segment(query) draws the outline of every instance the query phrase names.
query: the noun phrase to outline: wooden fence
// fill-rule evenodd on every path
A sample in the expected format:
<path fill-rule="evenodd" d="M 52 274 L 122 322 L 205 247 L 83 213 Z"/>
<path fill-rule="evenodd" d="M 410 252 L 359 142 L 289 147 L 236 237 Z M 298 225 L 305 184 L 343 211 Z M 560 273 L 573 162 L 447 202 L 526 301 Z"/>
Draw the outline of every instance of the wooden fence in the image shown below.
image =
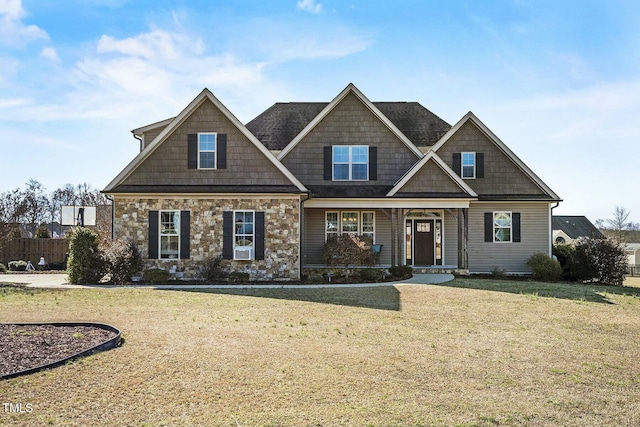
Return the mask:
<path fill-rule="evenodd" d="M 629 275 L 634 276 L 640 276 L 640 265 L 629 265 Z"/>
<path fill-rule="evenodd" d="M 0 242 L 0 262 L 6 266 L 9 261 L 19 260 L 30 261 L 37 268 L 40 258 L 44 256 L 46 263 L 59 262 L 64 262 L 66 253 L 68 252 L 69 244 L 69 239 L 52 239 L 30 238 L 18 238 L 7 241 Z"/>

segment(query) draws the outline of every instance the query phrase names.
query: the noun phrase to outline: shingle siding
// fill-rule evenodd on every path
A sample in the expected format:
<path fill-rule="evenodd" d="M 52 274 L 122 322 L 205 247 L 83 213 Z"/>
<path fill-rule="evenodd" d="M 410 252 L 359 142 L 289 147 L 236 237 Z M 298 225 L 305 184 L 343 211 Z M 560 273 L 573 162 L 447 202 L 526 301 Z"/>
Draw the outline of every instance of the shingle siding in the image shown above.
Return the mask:
<path fill-rule="evenodd" d="M 313 186 L 326 185 L 349 187 L 358 186 L 393 185 L 419 158 L 395 135 L 353 94 L 349 94 L 302 140 L 282 159 L 282 163 L 305 185 Z M 328 181 L 324 179 L 324 148 L 333 145 L 365 145 L 377 147 L 377 181 L 349 182 Z"/>
<path fill-rule="evenodd" d="M 470 179 L 464 180 L 479 196 L 486 195 L 505 195 L 509 194 L 528 195 L 545 195 L 544 191 L 529 177 L 473 123 L 467 121 L 437 152 L 438 156 L 454 170 L 454 154 L 462 152 L 484 152 L 484 178 Z"/>
<path fill-rule="evenodd" d="M 291 185 L 290 181 L 265 156 L 233 123 L 208 100 L 206 100 L 126 179 L 123 185 L 256 185 L 268 183 L 272 185 Z M 214 170 L 188 170 L 188 152 L 187 139 L 189 134 L 195 134 L 199 132 L 214 132 L 227 135 L 227 168 Z"/>

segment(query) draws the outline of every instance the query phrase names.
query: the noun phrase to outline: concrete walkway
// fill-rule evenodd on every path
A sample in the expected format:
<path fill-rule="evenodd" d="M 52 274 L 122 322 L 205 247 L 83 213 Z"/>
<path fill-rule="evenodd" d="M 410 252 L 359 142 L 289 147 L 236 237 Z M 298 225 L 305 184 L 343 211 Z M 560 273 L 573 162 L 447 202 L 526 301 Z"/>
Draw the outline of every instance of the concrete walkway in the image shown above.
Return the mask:
<path fill-rule="evenodd" d="M 443 283 L 454 279 L 453 274 L 416 274 L 410 279 L 401 281 L 363 284 L 295 284 L 285 283 L 281 284 L 215 285 L 171 284 L 117 286 L 113 285 L 71 285 L 66 274 L 0 274 L 0 283 L 18 283 L 25 284 L 29 287 L 40 288 L 68 289 L 133 288 L 164 289 L 227 289 L 231 288 L 242 289 L 304 289 L 327 288 L 347 288 L 410 285 L 419 285 Z"/>

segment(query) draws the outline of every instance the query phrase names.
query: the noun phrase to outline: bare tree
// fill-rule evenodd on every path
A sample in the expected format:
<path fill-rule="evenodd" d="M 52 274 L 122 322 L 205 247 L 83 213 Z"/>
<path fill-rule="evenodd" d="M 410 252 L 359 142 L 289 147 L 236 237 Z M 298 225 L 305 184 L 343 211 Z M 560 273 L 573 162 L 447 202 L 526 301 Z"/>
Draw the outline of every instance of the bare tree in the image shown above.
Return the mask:
<path fill-rule="evenodd" d="M 5 241 L 13 237 L 19 237 L 20 233 L 19 226 L 26 213 L 27 209 L 24 194 L 19 188 L 14 190 L 0 194 L 0 240 Z"/>
<path fill-rule="evenodd" d="M 629 220 L 631 212 L 620 206 L 616 206 L 613 212 L 613 217 L 609 219 L 596 221 L 597 225 L 611 232 L 611 237 L 618 242 L 625 242 L 628 232 L 637 229 L 638 225 Z"/>
<path fill-rule="evenodd" d="M 48 211 L 49 200 L 44 192 L 44 188 L 40 182 L 30 179 L 26 184 L 27 187 L 24 193 L 24 197 L 27 209 L 24 215 L 24 220 L 23 222 L 27 230 L 34 236 L 37 229 L 45 220 L 46 215 Z"/>

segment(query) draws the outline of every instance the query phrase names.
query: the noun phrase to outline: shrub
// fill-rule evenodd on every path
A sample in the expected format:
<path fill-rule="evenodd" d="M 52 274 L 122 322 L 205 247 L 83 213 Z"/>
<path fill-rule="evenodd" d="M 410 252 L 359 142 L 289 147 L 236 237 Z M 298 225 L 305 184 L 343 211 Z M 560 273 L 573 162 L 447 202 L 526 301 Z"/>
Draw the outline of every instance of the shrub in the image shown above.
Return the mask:
<path fill-rule="evenodd" d="M 385 276 L 385 272 L 380 269 L 362 269 L 358 271 L 358 275 L 359 279 L 363 281 L 363 282 L 372 283 L 380 282 Z"/>
<path fill-rule="evenodd" d="M 52 262 L 48 264 L 49 271 L 50 270 L 54 270 L 58 271 L 65 270 L 64 263 L 65 262 L 59 261 L 57 262 Z"/>
<path fill-rule="evenodd" d="M 7 269 L 5 265 L 1 263 L 0 264 L 0 273 L 5 273 Z"/>
<path fill-rule="evenodd" d="M 534 254 L 528 259 L 527 264 L 530 268 L 534 279 L 544 281 L 555 281 L 559 280 L 562 274 L 562 268 L 559 262 L 555 260 L 546 254 L 539 252 Z"/>
<path fill-rule="evenodd" d="M 139 249 L 131 239 L 124 238 L 112 241 L 105 251 L 106 270 L 111 277 L 112 283 L 122 285 L 128 283 L 132 275 L 140 271 L 143 265 L 141 255 Z"/>
<path fill-rule="evenodd" d="M 397 279 L 404 279 L 411 278 L 412 276 L 412 272 L 413 268 L 409 265 L 403 265 L 401 266 L 393 266 L 389 268 L 389 272 L 392 276 L 393 277 Z"/>
<path fill-rule="evenodd" d="M 338 265 L 342 265 L 346 270 L 351 265 L 374 265 L 375 259 L 371 243 L 371 239 L 363 236 L 345 234 L 330 237 L 325 244 L 323 250 L 323 257 L 325 264 L 333 266 Z"/>
<path fill-rule="evenodd" d="M 143 279 L 145 282 L 156 283 L 160 283 L 167 282 L 170 277 L 170 273 L 166 270 L 159 268 L 151 268 L 143 271 Z"/>
<path fill-rule="evenodd" d="M 105 271 L 105 263 L 101 252 L 98 246 L 98 234 L 87 228 L 79 227 L 73 230 L 70 241 L 69 248 L 68 271 L 69 281 L 74 284 L 90 284 L 99 282 L 103 278 Z"/>
<path fill-rule="evenodd" d="M 208 282 L 214 282 L 226 280 L 227 276 L 225 269 L 225 262 L 221 256 L 217 256 L 215 257 L 208 257 L 203 260 L 199 262 L 199 270 L 200 278 Z"/>
<path fill-rule="evenodd" d="M 575 272 L 578 279 L 585 281 L 597 281 L 601 283 L 622 286 L 624 280 L 624 276 L 628 269 L 628 261 L 623 245 L 610 239 L 602 239 L 580 238 L 575 243 L 575 251 L 571 267 Z"/>
<path fill-rule="evenodd" d="M 38 228 L 36 232 L 36 238 L 51 238 L 51 237 L 46 224 L 41 224 Z"/>
<path fill-rule="evenodd" d="M 243 272 L 231 272 L 229 275 L 229 281 L 233 283 L 237 283 L 248 282 L 250 278 L 250 277 L 249 273 Z"/>
<path fill-rule="evenodd" d="M 19 260 L 15 261 L 11 261 L 8 263 L 8 267 L 10 271 L 26 271 L 27 265 L 29 264 L 25 261 L 23 260 Z"/>
<path fill-rule="evenodd" d="M 505 269 L 501 267 L 497 266 L 492 266 L 491 271 L 491 276 L 495 279 L 505 279 L 507 278 L 507 274 Z"/>
<path fill-rule="evenodd" d="M 572 244 L 564 243 L 557 243 L 553 245 L 553 249 L 552 253 L 557 259 L 561 266 L 563 270 L 562 274 L 563 278 L 571 280 L 575 278 L 574 272 L 572 270 L 572 265 L 574 261 L 575 248 Z"/>

